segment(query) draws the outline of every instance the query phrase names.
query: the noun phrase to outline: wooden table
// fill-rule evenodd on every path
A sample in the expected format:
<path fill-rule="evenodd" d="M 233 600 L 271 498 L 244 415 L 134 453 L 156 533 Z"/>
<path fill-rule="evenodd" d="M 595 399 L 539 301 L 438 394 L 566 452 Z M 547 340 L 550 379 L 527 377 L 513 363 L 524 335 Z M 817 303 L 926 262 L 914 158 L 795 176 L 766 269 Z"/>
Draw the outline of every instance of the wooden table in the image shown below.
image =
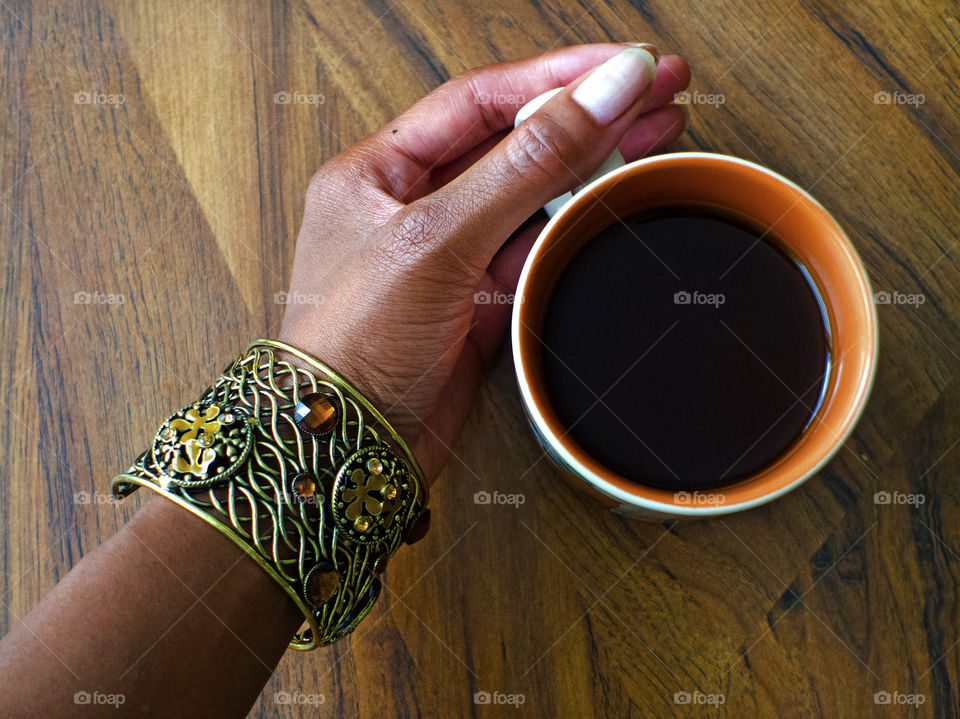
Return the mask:
<path fill-rule="evenodd" d="M 6 0 L 0 7 L 0 236 L 5 260 L 0 302 L 2 425 L 0 626 L 5 632 L 92 547 L 113 533 L 134 510 L 103 503 L 109 478 L 140 452 L 163 416 L 193 398 L 247 339 L 276 332 L 307 179 L 324 160 L 388 121 L 422 95 L 465 68 L 532 55 L 561 44 L 611 39 L 649 41 L 691 60 L 694 94 L 723 96 L 723 104 L 691 103 L 689 131 L 674 149 L 725 152 L 763 163 L 809 189 L 835 214 L 861 252 L 877 290 L 920 298 L 880 306 L 881 360 L 874 395 L 853 438 L 821 474 L 781 501 L 743 514 L 702 522 L 646 524 L 607 513 L 559 480 L 526 429 L 506 349 L 481 392 L 467 430 L 433 493 L 434 527 L 426 540 L 392 561 L 383 598 L 355 635 L 327 651 L 287 654 L 251 716 L 317 716 L 316 706 L 276 704 L 279 690 L 322 695 L 321 715 L 352 717 L 958 716 L 960 700 L 960 484 L 960 246 L 960 83 L 960 23 L 945 2 L 703 2 L 691 0 L 535 3 L 396 2 L 267 4 L 92 1 L 34 5 Z M 523 493 L 519 508 L 475 504 L 478 490 Z M 322 105 L 274 103 L 277 91 L 323 95 Z M 875 504 L 879 490 L 920 495 L 923 504 Z M 877 706 L 875 692 L 889 692 L 894 702 L 923 701 L 921 705 Z M 709 695 L 721 706 L 695 705 Z"/>

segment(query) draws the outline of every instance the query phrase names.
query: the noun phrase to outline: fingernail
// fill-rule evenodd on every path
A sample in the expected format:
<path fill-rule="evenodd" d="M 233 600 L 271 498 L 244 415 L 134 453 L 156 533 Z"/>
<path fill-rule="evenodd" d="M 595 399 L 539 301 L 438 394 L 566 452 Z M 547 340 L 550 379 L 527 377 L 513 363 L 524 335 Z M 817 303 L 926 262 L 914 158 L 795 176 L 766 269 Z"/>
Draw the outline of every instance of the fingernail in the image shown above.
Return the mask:
<path fill-rule="evenodd" d="M 656 75 L 656 60 L 653 54 L 645 48 L 631 46 L 625 49 L 596 68 L 587 77 L 573 92 L 572 98 L 601 124 L 606 125 L 618 117 L 637 100 L 642 93 L 649 87 Z"/>
<path fill-rule="evenodd" d="M 649 52 L 654 58 L 655 63 L 659 65 L 660 54 L 658 49 L 653 45 L 649 43 L 625 43 L 633 47 L 637 47 L 645 50 Z"/>

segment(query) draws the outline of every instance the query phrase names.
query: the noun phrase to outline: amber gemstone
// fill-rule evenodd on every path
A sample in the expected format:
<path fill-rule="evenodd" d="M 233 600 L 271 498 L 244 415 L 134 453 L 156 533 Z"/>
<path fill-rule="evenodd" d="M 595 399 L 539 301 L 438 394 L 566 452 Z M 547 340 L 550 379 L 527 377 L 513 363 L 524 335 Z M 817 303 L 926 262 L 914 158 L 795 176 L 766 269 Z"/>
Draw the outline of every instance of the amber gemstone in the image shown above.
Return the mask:
<path fill-rule="evenodd" d="M 362 533 L 366 532 L 370 525 L 370 521 L 365 517 L 360 517 L 355 521 L 354 526 L 357 532 Z"/>
<path fill-rule="evenodd" d="M 318 567 L 310 572 L 305 586 L 306 594 L 310 601 L 317 605 L 322 604 L 329 600 L 338 589 L 340 580 L 338 575 L 334 569 L 328 565 L 318 565 Z"/>
<path fill-rule="evenodd" d="M 301 398 L 295 408 L 295 420 L 298 427 L 304 432 L 314 435 L 323 435 L 329 433 L 335 426 L 337 422 L 337 410 L 327 395 L 319 393 L 311 393 Z"/>
<path fill-rule="evenodd" d="M 395 485 L 389 484 L 382 490 L 384 498 L 388 500 L 393 500 L 397 495 L 397 488 Z"/>
<path fill-rule="evenodd" d="M 207 432 L 202 432 L 199 436 L 197 440 L 198 444 L 203 447 L 211 447 L 214 443 L 215 439 L 213 435 Z"/>
<path fill-rule="evenodd" d="M 429 530 L 430 526 L 430 509 L 426 508 L 417 516 L 409 530 L 405 539 L 406 544 L 413 544 L 424 538 Z"/>
<path fill-rule="evenodd" d="M 313 497 L 316 491 L 316 484 L 309 475 L 302 473 L 295 476 L 291 484 L 294 493 L 297 497 L 304 498 Z"/>
<path fill-rule="evenodd" d="M 374 457 L 367 461 L 367 468 L 372 474 L 377 475 L 381 474 L 383 470 L 383 465 L 380 459 Z"/>

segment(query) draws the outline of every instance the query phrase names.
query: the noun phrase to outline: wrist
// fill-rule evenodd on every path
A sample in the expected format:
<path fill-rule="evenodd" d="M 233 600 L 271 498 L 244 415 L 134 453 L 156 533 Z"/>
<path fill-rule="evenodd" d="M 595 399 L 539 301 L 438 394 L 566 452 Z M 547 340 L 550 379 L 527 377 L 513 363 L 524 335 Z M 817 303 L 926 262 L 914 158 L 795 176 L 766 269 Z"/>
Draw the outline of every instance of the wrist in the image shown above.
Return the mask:
<path fill-rule="evenodd" d="M 323 330 L 317 330 L 321 323 L 316 320 L 307 323 L 305 315 L 296 316 L 289 313 L 285 316 L 277 340 L 307 353 L 329 367 L 337 375 L 354 386 L 373 407 L 382 412 L 387 420 L 396 425 L 397 413 L 393 411 L 398 395 L 391 387 L 391 378 L 385 375 L 374 362 L 368 360 L 365 355 L 368 343 L 364 343 L 360 332 L 351 333 L 342 326 L 323 326 Z M 292 353 L 278 348 L 277 356 L 308 372 L 314 371 L 310 363 Z"/>
<path fill-rule="evenodd" d="M 217 608 L 235 604 L 247 608 L 243 611 L 256 624 L 267 624 L 267 634 L 285 637 L 284 647 L 303 621 L 302 613 L 286 592 L 253 562 L 249 560 L 237 545 L 204 521 L 170 502 L 152 496 L 140 509 L 131 521 L 118 532 L 116 538 L 134 553 L 146 553 L 157 559 L 171 571 L 170 581 L 181 583 L 217 614 Z M 243 627 L 231 627 L 241 634 Z"/>

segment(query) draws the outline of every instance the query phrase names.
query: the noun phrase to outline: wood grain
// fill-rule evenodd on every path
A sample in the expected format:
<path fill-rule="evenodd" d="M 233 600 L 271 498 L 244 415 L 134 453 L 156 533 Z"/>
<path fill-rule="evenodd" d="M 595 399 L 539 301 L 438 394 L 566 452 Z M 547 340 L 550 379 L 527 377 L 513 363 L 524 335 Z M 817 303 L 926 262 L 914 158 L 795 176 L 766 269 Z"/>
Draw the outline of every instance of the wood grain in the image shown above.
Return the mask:
<path fill-rule="evenodd" d="M 723 96 L 724 104 L 690 104 L 689 131 L 673 148 L 729 153 L 760 162 L 808 188 L 842 222 L 861 253 L 878 290 L 923 295 L 923 305 L 881 305 L 881 362 L 873 397 L 854 437 L 819 476 L 780 501 L 741 515 L 700 523 L 639 523 L 605 512 L 558 479 L 525 427 L 506 349 L 485 383 L 466 431 L 433 493 L 434 527 L 426 540 L 392 561 L 381 601 L 353 637 L 323 652 L 286 655 L 251 717 L 317 716 L 317 707 L 276 704 L 280 690 L 323 695 L 322 716 L 600 716 L 955 717 L 960 715 L 960 491 L 954 481 L 960 471 L 960 202 L 960 23 L 956 7 L 924 0 L 757 2 L 670 0 L 537 3 L 369 0 L 365 3 L 125 2 L 81 0 L 65 4 L 0 3 L 0 231 L 5 271 L 0 293 L 0 453 L 0 631 L 5 632 L 91 548 L 117 530 L 133 510 L 104 503 L 77 503 L 75 492 L 105 493 L 108 479 L 140 451 L 162 417 L 192 398 L 248 339 L 276 332 L 282 309 L 273 296 L 285 289 L 307 180 L 323 161 L 382 125 L 430 89 L 465 69 L 584 41 L 643 40 L 687 56 L 694 71 L 692 91 Z M 479 490 L 523 493 L 519 508 L 474 504 Z M 922 494 L 921 506 L 874 504 L 879 490 Z M 523 707 L 476 705 L 475 692 L 522 695 Z M 719 708 L 676 704 L 676 692 L 724 695 Z M 921 706 L 877 706 L 878 691 L 923 696 Z M 278 91 L 322 95 L 318 105 L 277 105 Z M 75 104 L 75 93 L 123 94 L 123 104 Z M 76 303 L 77 293 L 123 298 L 122 303 Z M 885 91 L 913 104 L 874 102 Z"/>

